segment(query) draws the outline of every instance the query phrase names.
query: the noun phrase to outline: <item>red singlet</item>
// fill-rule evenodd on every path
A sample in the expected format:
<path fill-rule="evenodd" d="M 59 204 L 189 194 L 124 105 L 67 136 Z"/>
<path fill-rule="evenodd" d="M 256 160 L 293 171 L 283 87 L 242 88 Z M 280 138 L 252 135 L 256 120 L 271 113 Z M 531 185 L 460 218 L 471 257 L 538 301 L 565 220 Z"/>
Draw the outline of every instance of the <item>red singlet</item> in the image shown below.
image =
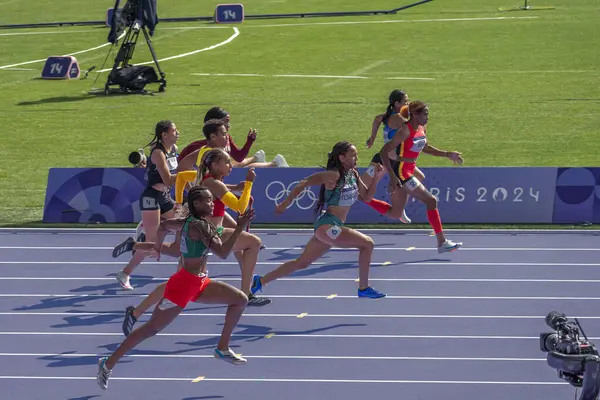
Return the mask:
<path fill-rule="evenodd" d="M 226 206 L 225 205 L 219 198 L 215 198 L 213 201 L 214 204 L 213 217 L 221 217 L 225 215 L 225 210 Z M 208 178 L 214 178 L 211 174 L 207 174 L 203 177 L 202 181 L 206 180 Z"/>
<path fill-rule="evenodd" d="M 397 155 L 398 153 L 399 158 L 408 158 L 417 159 L 427 144 L 427 139 L 424 128 L 421 124 L 415 131 L 409 123 L 406 124 L 410 132 L 410 134 L 406 140 L 402 142 L 398 148 Z M 416 164 L 416 162 L 410 162 L 400 161 L 398 168 L 398 176 L 403 183 L 413 177 Z"/>

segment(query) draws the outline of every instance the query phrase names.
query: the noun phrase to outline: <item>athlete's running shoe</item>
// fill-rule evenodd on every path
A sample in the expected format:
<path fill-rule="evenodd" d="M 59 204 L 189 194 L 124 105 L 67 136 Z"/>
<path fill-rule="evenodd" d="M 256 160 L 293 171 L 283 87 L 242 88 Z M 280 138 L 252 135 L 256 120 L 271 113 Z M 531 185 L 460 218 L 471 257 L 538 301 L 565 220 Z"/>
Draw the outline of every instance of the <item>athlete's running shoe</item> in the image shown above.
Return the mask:
<path fill-rule="evenodd" d="M 272 300 L 266 297 L 259 297 L 251 293 L 248 296 L 248 306 L 262 306 L 270 304 Z"/>
<path fill-rule="evenodd" d="M 464 243 L 460 242 L 455 243 L 449 240 L 447 240 L 438 247 L 438 253 L 452 252 L 460 248 L 463 244 Z"/>
<path fill-rule="evenodd" d="M 261 278 L 260 275 L 256 274 L 252 276 L 254 277 L 253 278 L 251 288 L 251 293 L 254 295 L 256 292 L 261 291 L 262 293 L 262 284 L 260 278 Z"/>
<path fill-rule="evenodd" d="M 386 297 L 386 294 L 383 293 L 376 290 L 371 287 L 368 287 L 364 289 L 358 289 L 358 297 L 361 298 L 369 298 L 376 299 Z"/>
<path fill-rule="evenodd" d="M 129 306 L 126 308 L 126 312 L 122 327 L 123 332 L 126 337 L 130 334 L 133 329 L 134 324 L 138 321 L 137 320 L 133 314 L 135 307 L 133 306 Z"/>
<path fill-rule="evenodd" d="M 126 272 L 121 271 L 116 274 L 116 278 L 117 282 L 121 285 L 121 287 L 127 290 L 133 290 L 133 288 L 130 284 L 130 276 L 125 273 Z"/>
<path fill-rule="evenodd" d="M 114 246 L 113 252 L 112 254 L 113 258 L 117 258 L 121 255 L 127 252 L 133 251 L 133 248 L 136 242 L 134 238 L 132 237 L 128 237 L 127 239 L 115 247 Z"/>
<path fill-rule="evenodd" d="M 411 220 L 407 215 L 405 210 L 403 210 L 402 216 L 398 219 L 402 222 L 406 224 L 411 224 L 412 221 Z"/>
<path fill-rule="evenodd" d="M 215 358 L 220 359 L 226 361 L 235 365 L 240 365 L 244 364 L 248 361 L 247 360 L 237 355 L 230 349 L 229 349 L 225 351 L 220 350 L 217 348 L 215 348 L 214 355 Z"/>
<path fill-rule="evenodd" d="M 97 382 L 100 387 L 105 390 L 107 389 L 108 385 L 108 381 L 112 372 L 112 371 L 107 368 L 105 364 L 108 357 L 104 357 L 99 359 L 98 363 Z"/>

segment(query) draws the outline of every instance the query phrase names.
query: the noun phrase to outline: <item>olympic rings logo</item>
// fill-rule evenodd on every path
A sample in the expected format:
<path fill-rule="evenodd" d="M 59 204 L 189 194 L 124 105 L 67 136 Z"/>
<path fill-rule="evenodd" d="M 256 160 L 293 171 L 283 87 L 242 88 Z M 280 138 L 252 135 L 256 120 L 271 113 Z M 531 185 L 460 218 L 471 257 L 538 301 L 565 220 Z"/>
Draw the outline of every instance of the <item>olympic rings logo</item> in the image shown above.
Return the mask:
<path fill-rule="evenodd" d="M 299 181 L 292 182 L 286 187 L 284 183 L 279 181 L 273 181 L 265 188 L 265 194 L 268 199 L 273 201 L 277 205 L 281 204 L 286 197 L 290 194 L 293 187 L 299 183 Z M 289 208 L 295 203 L 298 208 L 302 210 L 308 210 L 315 207 L 318 201 L 318 197 L 310 188 L 306 187 L 300 193 L 292 202 L 288 208 Z"/>

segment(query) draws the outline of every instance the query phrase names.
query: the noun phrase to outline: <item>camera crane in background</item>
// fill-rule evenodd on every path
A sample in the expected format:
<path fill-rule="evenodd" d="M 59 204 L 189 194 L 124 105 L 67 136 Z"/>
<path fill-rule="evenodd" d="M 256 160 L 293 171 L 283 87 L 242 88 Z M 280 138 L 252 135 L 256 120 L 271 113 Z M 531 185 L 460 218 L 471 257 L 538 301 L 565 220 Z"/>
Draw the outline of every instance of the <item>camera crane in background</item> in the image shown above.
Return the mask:
<path fill-rule="evenodd" d="M 104 94 L 108 95 L 115 92 L 112 86 L 119 86 L 116 92 L 121 94 L 146 94 L 145 85 L 152 83 L 160 83 L 159 92 L 164 92 L 167 84 L 165 73 L 161 70 L 151 39 L 158 20 L 156 12 L 156 0 L 128 0 L 123 9 L 119 10 L 120 0 L 116 0 L 111 19 L 111 28 L 107 40 L 115 46 L 123 35 L 121 46 L 116 56 L 104 88 Z M 131 61 L 141 31 L 143 34 L 151 54 L 158 73 L 150 66 L 142 65 L 132 65 Z"/>

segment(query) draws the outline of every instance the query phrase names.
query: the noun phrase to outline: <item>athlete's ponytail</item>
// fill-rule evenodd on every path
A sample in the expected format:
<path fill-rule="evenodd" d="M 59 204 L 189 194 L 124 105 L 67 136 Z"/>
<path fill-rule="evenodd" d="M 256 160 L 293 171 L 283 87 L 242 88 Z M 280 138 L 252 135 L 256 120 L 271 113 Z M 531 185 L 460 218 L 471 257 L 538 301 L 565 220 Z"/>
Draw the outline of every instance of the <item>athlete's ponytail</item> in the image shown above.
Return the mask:
<path fill-rule="evenodd" d="M 162 142 L 162 134 L 166 132 L 168 132 L 169 128 L 174 124 L 171 120 L 161 120 L 156 124 L 154 136 L 151 142 L 146 145 L 145 147 L 149 147 L 158 143 Z"/>
<path fill-rule="evenodd" d="M 346 141 L 336 143 L 331 152 L 328 153 L 328 157 L 326 169 L 331 170 L 335 169 L 339 171 L 340 176 L 337 182 L 334 190 L 340 188 L 344 181 L 346 172 L 338 156 L 345 154 L 349 150 L 352 145 L 351 143 Z M 324 197 L 325 191 L 325 185 L 321 185 L 318 201 L 315 210 L 315 215 L 319 215 L 323 208 L 326 201 Z M 333 190 L 330 197 L 327 201 L 333 196 Z"/>
<path fill-rule="evenodd" d="M 406 94 L 404 91 L 400 90 L 395 90 L 390 93 L 389 98 L 389 103 L 383 118 L 383 123 L 387 123 L 387 121 L 392 114 L 394 110 L 394 106 L 396 102 L 401 102 L 405 100 L 406 98 Z"/>

